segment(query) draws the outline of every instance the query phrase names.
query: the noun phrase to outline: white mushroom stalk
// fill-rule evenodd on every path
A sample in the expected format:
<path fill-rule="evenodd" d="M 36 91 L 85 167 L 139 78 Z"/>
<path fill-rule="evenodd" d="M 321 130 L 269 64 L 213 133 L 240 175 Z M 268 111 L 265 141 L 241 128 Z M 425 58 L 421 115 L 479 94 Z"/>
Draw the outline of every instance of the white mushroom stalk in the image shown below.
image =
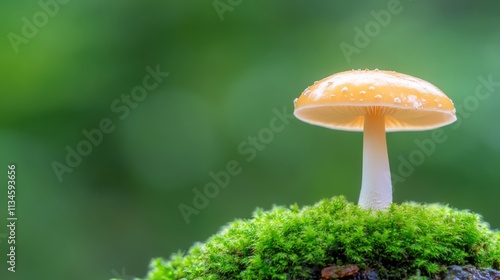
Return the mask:
<path fill-rule="evenodd" d="M 316 82 L 305 90 L 294 102 L 294 114 L 298 119 L 311 124 L 339 130 L 364 132 L 363 137 L 363 160 L 362 185 L 359 200 L 360 208 L 379 210 L 389 208 L 392 202 L 392 186 L 386 142 L 386 131 L 410 131 L 434 129 L 451 123 L 456 120 L 456 112 L 452 101 L 443 92 L 433 85 L 421 79 L 392 71 L 384 71 L 376 69 L 372 71 L 367 69 L 347 71 L 334 74 Z"/>
<path fill-rule="evenodd" d="M 392 187 L 387 148 L 386 142 L 385 119 L 384 115 L 372 114 L 364 116 L 363 148 L 362 185 L 358 204 L 361 208 L 378 210 L 388 208 L 392 202 Z"/>

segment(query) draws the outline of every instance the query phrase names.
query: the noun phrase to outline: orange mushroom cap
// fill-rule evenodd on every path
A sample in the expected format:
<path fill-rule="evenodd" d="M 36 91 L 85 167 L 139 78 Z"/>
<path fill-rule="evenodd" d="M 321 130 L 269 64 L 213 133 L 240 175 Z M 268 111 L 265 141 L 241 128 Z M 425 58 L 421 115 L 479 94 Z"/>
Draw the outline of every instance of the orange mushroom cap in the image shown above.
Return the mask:
<path fill-rule="evenodd" d="M 392 71 L 377 70 L 354 70 L 337 73 L 316 82 L 305 90 L 294 102 L 295 106 L 294 115 L 299 119 L 308 123 L 338 130 L 363 131 L 364 116 L 369 114 L 384 115 L 386 131 L 411 131 L 432 129 L 452 123 L 456 120 L 455 108 L 452 101 L 440 90 L 428 82 L 418 78 Z"/>

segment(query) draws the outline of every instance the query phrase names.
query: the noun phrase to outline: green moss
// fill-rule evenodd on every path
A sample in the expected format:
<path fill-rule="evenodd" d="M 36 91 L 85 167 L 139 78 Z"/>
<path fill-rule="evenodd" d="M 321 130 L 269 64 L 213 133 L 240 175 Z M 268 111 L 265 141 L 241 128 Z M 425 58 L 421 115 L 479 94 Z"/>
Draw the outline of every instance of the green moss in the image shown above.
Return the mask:
<path fill-rule="evenodd" d="M 256 210 L 252 219 L 235 221 L 222 228 L 220 232 L 211 237 L 204 243 L 195 244 L 187 254 L 176 253 L 168 261 L 159 258 L 152 261 L 147 279 L 153 280 L 166 279 L 319 279 L 321 268 L 332 265 L 357 264 L 361 268 L 375 268 L 383 278 L 394 278 L 401 279 L 417 273 L 423 276 L 434 275 L 444 270 L 444 266 L 469 264 L 481 268 L 491 267 L 499 270 L 500 262 L 500 233 L 491 231 L 478 215 L 467 211 L 461 211 L 438 205 L 424 205 L 412 203 L 394 204 L 386 211 L 364 210 L 340 197 L 335 197 L 329 200 L 323 200 L 315 205 L 300 209 L 296 204 L 289 207 L 274 207 L 271 211 Z"/>

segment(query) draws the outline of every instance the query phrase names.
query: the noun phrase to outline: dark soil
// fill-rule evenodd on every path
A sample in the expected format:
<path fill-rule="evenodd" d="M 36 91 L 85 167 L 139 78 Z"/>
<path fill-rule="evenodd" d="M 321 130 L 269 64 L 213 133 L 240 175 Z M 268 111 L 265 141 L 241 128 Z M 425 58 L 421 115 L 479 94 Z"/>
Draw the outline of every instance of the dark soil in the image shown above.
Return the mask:
<path fill-rule="evenodd" d="M 392 279 L 396 279 L 400 280 L 408 277 L 395 276 L 391 275 L 379 275 L 378 271 L 374 269 L 358 270 L 355 269 L 356 265 L 349 265 L 345 266 L 336 266 L 328 267 L 323 269 L 321 279 L 334 279 L 357 280 L 371 280 Z M 500 280 L 500 271 L 489 269 L 478 269 L 472 266 L 449 266 L 446 272 L 427 278 L 430 279 L 453 280 Z M 351 272 L 356 271 L 355 274 Z"/>

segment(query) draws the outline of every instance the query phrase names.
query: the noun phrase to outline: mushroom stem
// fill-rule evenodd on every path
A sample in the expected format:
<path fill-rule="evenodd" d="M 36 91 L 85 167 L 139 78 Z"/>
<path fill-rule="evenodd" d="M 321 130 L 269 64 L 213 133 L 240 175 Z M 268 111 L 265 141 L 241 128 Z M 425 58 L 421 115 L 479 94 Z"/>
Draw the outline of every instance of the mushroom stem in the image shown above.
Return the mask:
<path fill-rule="evenodd" d="M 363 152 L 363 165 L 362 184 L 360 196 L 358 204 L 361 208 L 378 210 L 388 208 L 392 202 L 392 185 L 389 164 L 386 141 L 385 126 L 385 120 L 383 115 L 373 114 L 369 114 L 364 117 Z"/>

